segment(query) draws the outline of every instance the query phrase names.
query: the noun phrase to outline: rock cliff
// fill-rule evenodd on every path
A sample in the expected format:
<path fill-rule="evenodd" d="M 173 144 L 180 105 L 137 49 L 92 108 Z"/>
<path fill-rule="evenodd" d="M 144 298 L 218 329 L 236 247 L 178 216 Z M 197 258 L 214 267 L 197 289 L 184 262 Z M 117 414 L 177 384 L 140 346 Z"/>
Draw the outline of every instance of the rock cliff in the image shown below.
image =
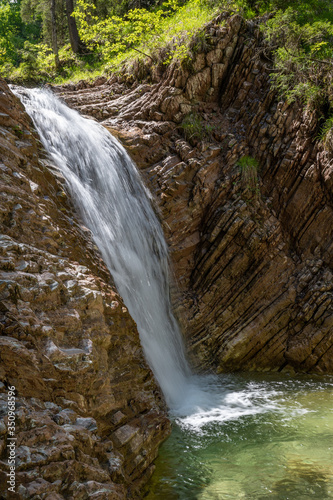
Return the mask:
<path fill-rule="evenodd" d="M 332 251 L 333 247 L 333 178 L 332 155 L 318 141 L 319 122 L 315 112 L 297 105 L 279 101 L 269 82 L 269 62 L 258 25 L 255 21 L 244 22 L 240 16 L 224 14 L 206 26 L 205 46 L 193 54 L 192 62 L 184 67 L 173 65 L 167 69 L 161 64 L 153 66 L 150 62 L 140 70 L 146 79 L 142 84 L 137 82 L 138 68 L 133 67 L 133 74 L 97 80 L 92 86 L 84 82 L 57 89 L 69 105 L 101 122 L 119 137 L 141 169 L 148 185 L 155 195 L 169 245 L 177 283 L 174 290 L 174 303 L 183 327 L 193 364 L 199 369 L 219 372 L 233 370 L 285 370 L 301 372 L 333 373 Z"/>
<path fill-rule="evenodd" d="M 0 497 L 18 499 L 107 499 L 140 498 L 140 490 L 151 475 L 159 444 L 169 433 L 169 424 L 159 390 L 143 357 L 136 326 L 119 297 L 87 229 L 80 222 L 67 195 L 62 176 L 47 158 L 19 101 L 1 80 L 0 85 L 0 176 L 1 180 L 0 293 Z M 16 387 L 16 493 L 9 493 L 7 483 L 9 443 L 7 394 L 10 386 Z"/>

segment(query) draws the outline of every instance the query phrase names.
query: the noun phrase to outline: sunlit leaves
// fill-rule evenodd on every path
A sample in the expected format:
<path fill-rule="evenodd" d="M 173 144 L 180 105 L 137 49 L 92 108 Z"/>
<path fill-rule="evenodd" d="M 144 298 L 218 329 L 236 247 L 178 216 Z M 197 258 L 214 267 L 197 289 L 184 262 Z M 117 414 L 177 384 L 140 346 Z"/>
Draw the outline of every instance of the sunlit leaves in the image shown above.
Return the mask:
<path fill-rule="evenodd" d="M 136 51 L 153 59 L 156 52 L 163 46 L 165 54 L 164 62 L 169 63 L 174 59 L 182 60 L 188 56 L 188 47 L 190 39 L 214 13 L 199 0 L 192 0 L 184 4 L 177 0 L 169 0 L 157 8 L 150 10 L 144 8 L 130 10 L 124 17 L 110 16 L 102 20 L 96 17 L 94 6 L 86 0 L 78 0 L 76 9 L 74 14 L 79 24 L 80 35 L 86 45 L 103 56 L 104 60 L 114 63 L 122 58 L 123 53 Z"/>
<path fill-rule="evenodd" d="M 333 63 L 333 25 L 327 21 L 316 21 L 312 23 L 300 24 L 298 17 L 298 13 L 289 8 L 285 11 L 280 11 L 262 27 L 266 39 L 272 51 L 274 59 L 274 71 L 271 75 L 273 85 L 281 95 L 286 97 L 290 102 L 297 99 L 315 106 L 320 106 L 326 101 L 333 102 L 332 87 Z"/>

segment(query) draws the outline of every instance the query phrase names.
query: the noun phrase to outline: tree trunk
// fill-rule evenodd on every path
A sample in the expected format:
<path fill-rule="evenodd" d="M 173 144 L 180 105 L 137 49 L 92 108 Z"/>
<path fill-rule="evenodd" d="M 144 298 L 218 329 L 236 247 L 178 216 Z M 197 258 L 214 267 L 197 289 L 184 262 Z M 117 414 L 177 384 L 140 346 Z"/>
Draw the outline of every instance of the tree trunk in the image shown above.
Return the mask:
<path fill-rule="evenodd" d="M 80 39 L 77 27 L 75 18 L 71 15 L 74 10 L 74 4 L 73 0 L 66 0 L 66 10 L 68 25 L 70 42 L 72 50 L 75 54 L 80 53 L 86 48 Z"/>
<path fill-rule="evenodd" d="M 51 0 L 51 14 L 52 34 L 52 46 L 54 54 L 56 70 L 58 70 L 60 66 L 58 51 L 57 33 L 56 16 L 56 7 L 55 0 Z"/>

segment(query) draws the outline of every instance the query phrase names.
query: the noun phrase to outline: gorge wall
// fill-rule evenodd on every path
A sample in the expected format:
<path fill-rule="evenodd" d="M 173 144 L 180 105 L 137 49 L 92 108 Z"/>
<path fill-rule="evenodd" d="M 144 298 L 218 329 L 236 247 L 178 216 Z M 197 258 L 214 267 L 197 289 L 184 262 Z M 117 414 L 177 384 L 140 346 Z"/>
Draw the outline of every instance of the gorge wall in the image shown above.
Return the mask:
<path fill-rule="evenodd" d="M 66 194 L 63 178 L 44 153 L 21 104 L 4 82 L 0 80 L 0 175 L 1 179 L 0 295 L 0 497 L 18 499 L 107 499 L 140 498 L 140 490 L 152 473 L 159 445 L 169 433 L 170 429 L 160 392 L 144 359 L 136 326 L 123 304 L 90 236 L 90 232 L 83 226 Z M 16 494 L 8 491 L 8 453 L 7 402 L 8 386 L 16 387 Z"/>
<path fill-rule="evenodd" d="M 132 74 L 98 79 L 92 86 L 84 82 L 55 89 L 69 105 L 101 122 L 120 138 L 140 168 L 155 197 L 169 245 L 177 284 L 174 288 L 174 303 L 183 327 L 193 364 L 199 369 L 219 372 L 231 370 L 284 370 L 302 372 L 333 373 L 332 251 L 333 247 L 333 168 L 330 147 L 325 150 L 318 140 L 318 118 L 315 112 L 279 101 L 269 82 L 269 63 L 258 25 L 253 21 L 245 22 L 240 16 L 224 14 L 206 26 L 206 46 L 196 52 L 186 68 L 173 65 L 167 69 L 161 64 L 134 65 Z M 185 117 L 200 121 L 201 137 L 184 139 Z M 238 163 L 244 155 L 254 157 L 259 165 L 251 180 Z M 146 81 L 138 83 L 138 75 Z"/>

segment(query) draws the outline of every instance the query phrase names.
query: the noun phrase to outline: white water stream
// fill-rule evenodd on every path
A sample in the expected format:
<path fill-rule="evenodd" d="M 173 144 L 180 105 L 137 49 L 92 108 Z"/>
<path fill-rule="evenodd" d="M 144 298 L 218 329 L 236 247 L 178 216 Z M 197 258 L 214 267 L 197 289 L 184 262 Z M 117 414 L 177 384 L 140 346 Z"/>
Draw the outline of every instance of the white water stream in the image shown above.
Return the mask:
<path fill-rule="evenodd" d="M 144 353 L 164 394 L 169 406 L 177 406 L 185 397 L 190 371 L 186 361 L 180 332 L 170 307 L 168 275 L 168 251 L 161 228 L 150 202 L 150 194 L 144 186 L 135 166 L 122 146 L 105 128 L 93 121 L 83 118 L 75 111 L 69 108 L 50 92 L 36 89 L 15 89 L 32 119 L 42 142 L 55 164 L 60 168 L 65 178 L 74 201 L 87 227 L 91 230 L 95 241 L 126 305 L 137 324 Z"/>
<path fill-rule="evenodd" d="M 184 425 L 194 429 L 200 429 L 202 425 L 216 421 L 222 422 L 245 415 L 251 415 L 277 409 L 274 392 L 258 391 L 257 387 L 249 388 L 244 392 L 236 388 L 225 388 L 220 378 L 209 376 L 197 376 L 192 373 L 185 356 L 181 334 L 170 306 L 168 276 L 168 252 L 160 224 L 151 206 L 151 196 L 141 181 L 138 171 L 122 146 L 105 128 L 93 121 L 82 117 L 75 111 L 69 108 L 50 92 L 37 89 L 22 89 L 13 87 L 13 91 L 19 96 L 34 123 L 43 144 L 53 161 L 61 170 L 66 180 L 73 199 L 87 227 L 91 230 L 96 243 L 123 299 L 138 327 L 142 346 L 147 360 L 164 394 L 167 403 L 173 415 Z"/>

